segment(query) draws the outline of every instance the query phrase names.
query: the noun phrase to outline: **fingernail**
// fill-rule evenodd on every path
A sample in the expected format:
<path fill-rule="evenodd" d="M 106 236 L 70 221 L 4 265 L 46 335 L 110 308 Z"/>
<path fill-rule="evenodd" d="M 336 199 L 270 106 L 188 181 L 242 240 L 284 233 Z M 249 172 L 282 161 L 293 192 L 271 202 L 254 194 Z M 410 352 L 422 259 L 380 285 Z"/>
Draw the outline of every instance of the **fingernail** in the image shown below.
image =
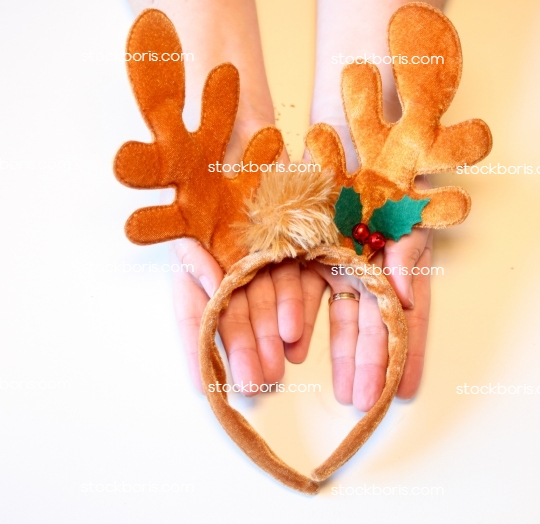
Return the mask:
<path fill-rule="evenodd" d="M 203 275 L 199 279 L 200 282 L 203 288 L 209 297 L 212 297 L 215 293 L 215 287 L 209 278 Z"/>

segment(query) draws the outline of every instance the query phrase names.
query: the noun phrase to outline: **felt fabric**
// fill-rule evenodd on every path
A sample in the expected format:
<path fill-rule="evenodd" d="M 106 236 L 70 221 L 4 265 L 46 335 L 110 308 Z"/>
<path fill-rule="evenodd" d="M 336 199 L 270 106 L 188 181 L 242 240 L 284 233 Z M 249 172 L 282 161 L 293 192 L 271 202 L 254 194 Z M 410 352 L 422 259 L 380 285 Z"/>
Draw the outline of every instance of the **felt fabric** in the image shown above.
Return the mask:
<path fill-rule="evenodd" d="M 173 204 L 143 208 L 134 212 L 126 223 L 126 236 L 136 244 L 149 244 L 185 237 L 195 238 L 211 253 L 225 270 L 233 263 L 247 254 L 248 250 L 236 240 L 237 233 L 231 225 L 247 220 L 244 210 L 244 202 L 259 184 L 260 172 L 243 172 L 232 179 L 219 172 L 212 172 L 208 165 L 223 161 L 233 127 L 239 101 L 239 74 L 232 64 L 221 64 L 210 72 L 203 90 L 201 124 L 195 132 L 188 132 L 181 118 L 185 96 L 184 66 L 182 62 L 139 60 L 127 61 L 129 78 L 142 115 L 153 136 L 153 143 L 128 142 L 118 151 L 114 165 L 114 171 L 119 181 L 130 187 L 142 189 L 174 188 L 176 192 Z M 138 53 L 182 53 L 181 45 L 173 25 L 163 13 L 154 9 L 144 10 L 135 22 L 128 37 L 127 50 L 132 56 Z M 243 163 L 270 164 L 278 158 L 283 148 L 283 140 L 277 128 L 267 127 L 255 134 L 244 152 Z"/>
<path fill-rule="evenodd" d="M 353 188 L 342 187 L 341 192 L 335 206 L 335 215 L 334 220 L 339 231 L 343 237 L 348 237 L 353 243 L 355 251 L 358 255 L 362 255 L 363 246 L 352 237 L 353 228 L 359 223 L 362 215 L 362 207 L 360 198 Z"/>
<path fill-rule="evenodd" d="M 226 371 L 215 342 L 215 337 L 220 314 L 227 306 L 233 291 L 251 281 L 258 270 L 273 262 L 280 262 L 283 256 L 277 257 L 267 250 L 247 256 L 231 267 L 216 293 L 207 305 L 202 319 L 199 343 L 199 351 L 203 384 L 207 391 L 207 398 L 216 416 L 228 434 L 236 443 L 258 466 L 289 487 L 308 494 L 315 494 L 318 489 L 318 483 L 325 480 L 356 453 L 374 431 L 384 417 L 397 390 L 402 374 L 407 352 L 407 330 L 405 318 L 398 298 L 384 275 L 363 275 L 359 277 L 368 290 L 376 296 L 383 320 L 388 330 L 388 345 L 389 359 L 385 385 L 381 396 L 374 406 L 355 426 L 328 459 L 313 471 L 310 478 L 301 474 L 283 462 L 242 415 L 228 404 L 227 392 L 208 391 L 209 384 L 226 383 Z M 348 249 L 337 246 L 320 246 L 302 254 L 304 258 L 315 259 L 325 264 L 363 267 L 367 262 L 366 257 L 359 257 Z"/>
<path fill-rule="evenodd" d="M 342 74 L 342 97 L 349 128 L 361 165 L 355 173 L 347 173 L 342 145 L 336 132 L 327 124 L 317 124 L 310 129 L 306 141 L 313 161 L 325 168 L 335 170 L 337 184 L 354 188 L 362 200 L 362 219 L 357 221 L 368 224 L 375 209 L 382 207 L 387 200 L 399 201 L 406 195 L 415 200 L 430 199 L 422 212 L 422 220 L 418 227 L 442 228 L 461 223 L 470 211 L 470 198 L 464 190 L 458 187 L 444 187 L 427 190 L 415 189 L 414 180 L 417 175 L 452 170 L 466 163 L 470 165 L 482 160 L 490 151 L 492 143 L 490 131 L 483 121 L 476 119 L 445 127 L 439 121 L 451 103 L 459 83 L 462 67 L 461 46 L 456 32 L 450 21 L 438 10 L 426 4 L 415 2 L 406 5 L 396 11 L 389 24 L 389 40 L 390 56 L 407 56 L 409 64 L 396 58 L 393 62 L 393 71 L 403 110 L 402 118 L 397 123 L 388 123 L 383 119 L 381 79 L 377 67 L 369 63 L 353 64 L 345 67 Z M 413 64 L 411 59 L 415 57 L 443 57 L 445 63 Z"/>
<path fill-rule="evenodd" d="M 388 199 L 382 207 L 375 209 L 369 223 L 370 232 L 380 232 L 387 238 L 397 241 L 403 236 L 412 232 L 412 227 L 422 221 L 421 213 L 425 206 L 429 203 L 429 199 L 418 200 L 414 200 L 405 195 L 402 199 L 397 202 Z"/>

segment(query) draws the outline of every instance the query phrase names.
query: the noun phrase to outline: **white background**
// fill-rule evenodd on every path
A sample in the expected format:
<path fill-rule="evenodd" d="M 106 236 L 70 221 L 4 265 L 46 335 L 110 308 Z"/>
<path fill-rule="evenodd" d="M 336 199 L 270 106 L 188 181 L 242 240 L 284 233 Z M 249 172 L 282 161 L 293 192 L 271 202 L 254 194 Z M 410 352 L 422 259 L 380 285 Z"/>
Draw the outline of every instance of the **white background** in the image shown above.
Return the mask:
<path fill-rule="evenodd" d="M 159 202 L 157 193 L 132 191 L 116 182 L 111 167 L 115 152 L 125 140 L 150 138 L 135 107 L 122 60 L 89 60 L 87 53 L 121 53 L 133 16 L 122 1 L 21 1 L 0 5 L 0 347 L 0 519 L 1 523 L 346 522 L 537 523 L 540 517 L 537 501 L 540 484 L 540 394 L 488 395 L 457 395 L 457 385 L 540 386 L 539 277 L 540 175 L 444 175 L 436 181 L 460 184 L 472 194 L 474 208 L 465 224 L 437 235 L 435 265 L 445 267 L 445 276 L 433 278 L 434 296 L 425 375 L 419 394 L 411 403 L 395 401 L 386 419 L 366 446 L 313 497 L 301 495 L 280 485 L 248 461 L 220 428 L 204 399 L 191 387 L 173 315 L 170 274 L 114 270 L 123 264 L 168 263 L 167 246 L 136 247 L 124 239 L 123 222 L 135 208 Z M 462 39 L 465 61 L 462 86 L 444 122 L 454 123 L 473 117 L 483 118 L 492 128 L 495 149 L 484 163 L 540 165 L 540 40 L 540 4 L 531 0 L 454 0 L 447 11 Z M 326 306 L 322 306 L 309 358 L 304 365 L 287 367 L 286 382 L 323 384 L 321 394 L 277 394 L 251 400 L 232 398 L 282 458 L 306 474 L 326 458 L 360 416 L 353 409 L 336 404 L 331 391 Z M 301 156 L 301 139 L 307 128 L 313 67 L 314 3 L 310 0 L 259 0 L 266 60 L 276 106 L 283 107 L 280 123 L 294 158 Z M 402 488 L 393 495 L 333 495 L 341 487 Z M 404 495 L 415 487 L 443 488 L 438 495 Z M 106 485 L 118 486 L 113 493 L 95 491 Z"/>

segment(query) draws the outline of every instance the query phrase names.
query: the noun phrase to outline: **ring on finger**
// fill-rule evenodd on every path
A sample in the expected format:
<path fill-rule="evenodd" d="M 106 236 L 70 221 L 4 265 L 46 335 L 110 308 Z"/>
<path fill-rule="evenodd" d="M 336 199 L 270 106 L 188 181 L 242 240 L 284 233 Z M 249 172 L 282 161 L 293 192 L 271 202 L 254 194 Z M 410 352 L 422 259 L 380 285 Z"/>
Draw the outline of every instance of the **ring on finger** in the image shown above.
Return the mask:
<path fill-rule="evenodd" d="M 349 299 L 354 300 L 358 302 L 359 301 L 359 297 L 354 293 L 350 292 L 339 292 L 341 293 L 336 293 L 331 295 L 329 299 L 328 304 L 330 305 L 336 301 L 338 300 Z"/>

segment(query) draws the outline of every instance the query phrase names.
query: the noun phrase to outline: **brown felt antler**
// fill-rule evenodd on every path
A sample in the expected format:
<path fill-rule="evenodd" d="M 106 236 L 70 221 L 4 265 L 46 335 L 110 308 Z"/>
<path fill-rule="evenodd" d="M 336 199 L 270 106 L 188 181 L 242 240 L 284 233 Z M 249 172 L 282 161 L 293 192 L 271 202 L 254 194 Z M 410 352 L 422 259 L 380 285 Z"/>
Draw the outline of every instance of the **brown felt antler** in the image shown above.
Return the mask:
<path fill-rule="evenodd" d="M 144 59 L 128 61 L 129 78 L 141 112 L 154 138 L 153 143 L 126 142 L 116 156 L 114 168 L 117 178 L 127 186 L 140 189 L 175 188 L 176 196 L 173 204 L 139 209 L 126 222 L 126 235 L 136 244 L 150 244 L 187 236 L 197 239 L 216 259 L 225 270 L 233 263 L 247 254 L 246 248 L 234 240 L 237 234 L 232 225 L 246 220 L 244 202 L 259 184 L 259 172 L 241 173 L 234 178 L 229 178 L 220 173 L 210 171 L 209 165 L 223 160 L 238 108 L 239 90 L 239 75 L 233 64 L 221 64 L 211 71 L 204 86 L 200 127 L 192 133 L 187 130 L 181 118 L 185 96 L 184 63 L 171 60 L 150 61 Z M 150 50 L 159 57 L 182 56 L 182 48 L 173 25 L 163 13 L 157 10 L 150 9 L 143 12 L 133 25 L 128 39 L 127 50 L 133 58 Z M 277 159 L 283 147 L 282 135 L 276 128 L 266 127 L 255 134 L 245 149 L 243 163 L 269 164 Z"/>
<path fill-rule="evenodd" d="M 422 210 L 420 227 L 442 228 L 461 223 L 470 211 L 470 198 L 464 190 L 458 187 L 444 187 L 426 190 L 415 189 L 414 180 L 417 175 L 452 170 L 463 164 L 473 164 L 484 158 L 490 151 L 492 141 L 489 129 L 483 121 L 476 119 L 445 127 L 440 122 L 440 118 L 448 108 L 456 92 L 461 77 L 462 59 L 459 38 L 452 24 L 441 12 L 426 4 L 416 2 L 405 5 L 396 12 L 390 21 L 388 36 L 390 54 L 393 58 L 393 71 L 403 111 L 402 118 L 396 123 L 388 123 L 383 119 L 381 79 L 377 67 L 370 63 L 353 64 L 345 67 L 342 76 L 342 97 L 349 128 L 361 165 L 355 173 L 347 173 L 342 145 L 336 132 L 327 124 L 318 124 L 312 127 L 306 139 L 311 156 L 315 162 L 334 171 L 338 186 L 352 187 L 360 196 L 362 207 L 361 223 L 368 224 L 375 210 L 382 207 L 389 200 L 396 202 L 406 196 L 414 200 L 430 199 Z M 430 63 L 413 64 L 425 57 L 430 57 Z"/>

